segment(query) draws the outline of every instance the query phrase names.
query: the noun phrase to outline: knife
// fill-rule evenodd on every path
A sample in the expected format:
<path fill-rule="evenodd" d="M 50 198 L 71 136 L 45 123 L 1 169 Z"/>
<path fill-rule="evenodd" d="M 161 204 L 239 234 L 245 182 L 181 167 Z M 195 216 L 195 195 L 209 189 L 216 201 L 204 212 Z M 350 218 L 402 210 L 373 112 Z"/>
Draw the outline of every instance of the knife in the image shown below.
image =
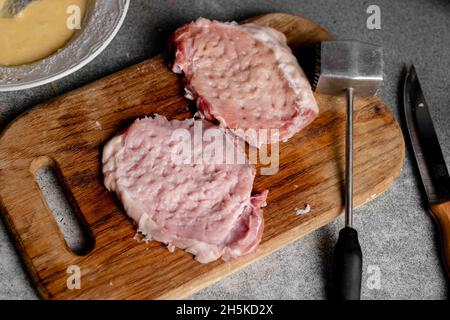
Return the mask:
<path fill-rule="evenodd" d="M 427 198 L 431 215 L 432 215 L 438 225 L 441 239 L 443 257 L 448 276 L 450 277 L 450 177 L 447 168 L 433 124 L 428 105 L 425 100 L 414 66 L 412 65 L 408 71 L 404 81 L 403 96 L 403 103 L 405 118 L 413 151 Z"/>

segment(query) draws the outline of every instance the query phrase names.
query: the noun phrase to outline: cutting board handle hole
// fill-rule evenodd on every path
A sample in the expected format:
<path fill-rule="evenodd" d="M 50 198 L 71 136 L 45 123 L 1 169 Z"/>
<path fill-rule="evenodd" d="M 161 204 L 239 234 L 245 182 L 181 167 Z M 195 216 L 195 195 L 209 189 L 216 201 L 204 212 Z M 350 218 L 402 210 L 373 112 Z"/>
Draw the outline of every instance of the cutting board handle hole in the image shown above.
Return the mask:
<path fill-rule="evenodd" d="M 69 249 L 77 255 L 84 255 L 90 252 L 94 246 L 94 239 L 80 213 L 78 207 L 65 186 L 64 182 L 55 162 L 51 159 L 47 157 L 40 157 L 33 162 L 30 168 L 40 189 L 41 194 L 45 201 L 59 228 Z"/>

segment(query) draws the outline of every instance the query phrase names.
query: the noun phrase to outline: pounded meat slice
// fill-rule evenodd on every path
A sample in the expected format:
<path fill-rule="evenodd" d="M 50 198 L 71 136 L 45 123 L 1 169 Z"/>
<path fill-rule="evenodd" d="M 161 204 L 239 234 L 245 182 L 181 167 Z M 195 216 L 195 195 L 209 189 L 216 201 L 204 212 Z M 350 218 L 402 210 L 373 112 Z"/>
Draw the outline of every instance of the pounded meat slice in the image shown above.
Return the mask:
<path fill-rule="evenodd" d="M 254 146 L 288 139 L 315 119 L 318 113 L 318 107 L 305 74 L 287 45 L 285 35 L 273 29 L 253 24 L 238 25 L 234 23 L 224 23 L 200 18 L 194 22 L 180 28 L 173 34 L 172 41 L 176 48 L 173 72 L 184 73 L 186 97 L 197 101 L 198 108 L 205 118 L 218 121 L 222 127 L 228 128 Z M 269 141 L 259 141 L 254 134 L 249 134 L 248 129 L 277 129 L 279 134 L 272 134 Z"/>
<path fill-rule="evenodd" d="M 171 250 L 175 246 L 192 253 L 199 262 L 206 263 L 220 258 L 227 259 L 237 258 L 255 251 L 261 239 L 264 224 L 261 206 L 265 206 L 267 191 L 255 196 L 250 196 L 255 176 L 255 167 L 246 163 L 242 164 L 228 163 L 219 154 L 229 149 L 242 156 L 242 152 L 220 128 L 202 120 L 168 121 L 165 117 L 157 115 L 154 118 L 139 119 L 123 133 L 110 140 L 104 148 L 102 160 L 105 186 L 108 190 L 116 192 L 127 213 L 138 225 L 138 230 L 151 239 L 166 243 Z"/>

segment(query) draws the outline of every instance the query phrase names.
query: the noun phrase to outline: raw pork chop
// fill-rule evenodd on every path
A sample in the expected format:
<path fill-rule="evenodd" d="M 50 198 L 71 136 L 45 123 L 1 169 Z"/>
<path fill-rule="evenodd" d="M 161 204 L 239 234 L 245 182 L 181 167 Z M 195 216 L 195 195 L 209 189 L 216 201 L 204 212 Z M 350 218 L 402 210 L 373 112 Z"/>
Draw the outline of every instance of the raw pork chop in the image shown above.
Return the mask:
<path fill-rule="evenodd" d="M 123 133 L 115 137 L 106 144 L 103 153 L 103 163 L 104 183 L 108 190 L 116 192 L 127 213 L 138 224 L 138 230 L 150 240 L 155 240 L 165 243 L 171 252 L 176 246 L 193 254 L 199 262 L 206 263 L 221 257 L 225 260 L 239 257 L 255 251 L 258 246 L 262 236 L 264 221 L 261 207 L 265 205 L 267 191 L 255 196 L 250 196 L 255 176 L 255 168 L 248 164 L 226 164 L 215 156 L 219 151 L 209 152 L 205 150 L 222 150 L 226 147 L 230 147 L 237 153 L 242 154 L 220 128 L 202 120 L 168 121 L 165 117 L 157 115 L 153 118 L 139 119 Z M 200 127 L 200 136 L 214 136 L 210 130 L 216 130 L 217 138 L 201 143 L 193 143 L 190 137 Z M 177 133 L 189 133 L 189 139 L 181 138 Z"/>
<path fill-rule="evenodd" d="M 243 138 L 252 145 L 256 146 L 281 140 L 285 141 L 314 120 L 318 113 L 318 107 L 306 76 L 286 43 L 286 37 L 281 33 L 271 28 L 252 24 L 237 25 L 236 23 L 224 23 L 200 18 L 194 22 L 180 28 L 174 33 L 172 41 L 176 48 L 173 72 L 184 73 L 186 97 L 197 101 L 198 108 L 206 119 L 214 120 Z M 277 129 L 279 134 L 272 135 L 270 141 L 261 141 L 245 130 L 250 129 Z"/>

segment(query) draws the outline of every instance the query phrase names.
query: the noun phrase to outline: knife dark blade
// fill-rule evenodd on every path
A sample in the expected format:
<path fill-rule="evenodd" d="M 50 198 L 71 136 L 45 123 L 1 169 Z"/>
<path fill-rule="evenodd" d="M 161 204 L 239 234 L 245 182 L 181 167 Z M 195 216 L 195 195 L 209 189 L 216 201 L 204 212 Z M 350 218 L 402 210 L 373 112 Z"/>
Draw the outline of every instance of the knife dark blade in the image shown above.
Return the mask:
<path fill-rule="evenodd" d="M 450 200 L 450 177 L 434 127 L 432 119 L 419 82 L 415 68 L 411 66 L 405 78 L 403 96 L 404 111 L 411 142 L 423 184 L 430 205 L 444 202 Z"/>

